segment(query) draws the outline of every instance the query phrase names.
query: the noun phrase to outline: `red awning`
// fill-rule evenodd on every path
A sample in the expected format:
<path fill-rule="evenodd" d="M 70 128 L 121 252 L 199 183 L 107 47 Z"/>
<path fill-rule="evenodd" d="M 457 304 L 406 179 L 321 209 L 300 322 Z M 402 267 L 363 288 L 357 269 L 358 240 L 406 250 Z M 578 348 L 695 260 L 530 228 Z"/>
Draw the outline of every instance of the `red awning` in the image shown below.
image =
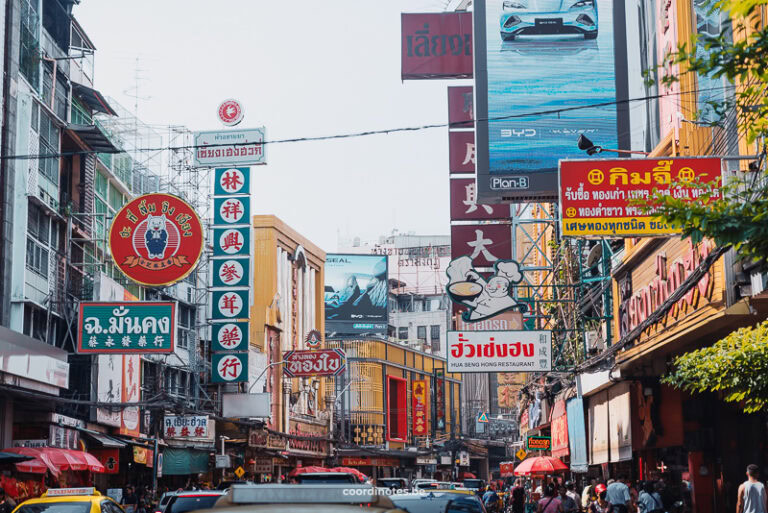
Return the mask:
<path fill-rule="evenodd" d="M 532 475 L 544 475 L 568 471 L 569 467 L 564 464 L 557 458 L 549 456 L 538 456 L 528 458 L 521 463 L 514 469 L 515 476 Z"/>
<path fill-rule="evenodd" d="M 36 459 L 16 464 L 17 469 L 22 472 L 43 473 L 50 471 L 54 476 L 58 476 L 61 471 L 69 470 L 76 471 L 89 471 L 97 473 L 105 473 L 105 468 L 96 457 L 86 452 L 67 449 L 44 447 L 39 448 L 13 447 L 2 451 L 30 456 Z"/>

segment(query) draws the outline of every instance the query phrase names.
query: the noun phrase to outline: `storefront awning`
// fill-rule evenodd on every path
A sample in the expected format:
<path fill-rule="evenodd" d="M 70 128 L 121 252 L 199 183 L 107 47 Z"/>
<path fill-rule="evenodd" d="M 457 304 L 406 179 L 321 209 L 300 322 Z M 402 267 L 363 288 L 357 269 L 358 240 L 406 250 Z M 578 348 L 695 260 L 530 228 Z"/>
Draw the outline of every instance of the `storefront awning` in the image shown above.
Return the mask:
<path fill-rule="evenodd" d="M 163 475 L 187 475 L 207 472 L 209 464 L 209 453 L 206 451 L 199 451 L 191 449 L 171 448 L 170 447 L 163 450 Z"/>
<path fill-rule="evenodd" d="M 86 103 L 91 110 L 104 113 L 113 116 L 117 116 L 117 114 L 107 102 L 103 95 L 98 91 L 94 89 L 78 83 L 72 82 L 72 92 L 77 96 L 85 103 Z"/>
<path fill-rule="evenodd" d="M 76 428 L 87 437 L 91 439 L 97 443 L 101 446 L 107 448 L 123 448 L 127 444 L 117 439 L 101 433 L 86 429 Z"/>
<path fill-rule="evenodd" d="M 68 123 L 65 129 L 73 134 L 92 150 L 99 153 L 119 153 L 122 151 L 113 145 L 113 144 L 99 126 L 95 125 L 85 125 Z"/>

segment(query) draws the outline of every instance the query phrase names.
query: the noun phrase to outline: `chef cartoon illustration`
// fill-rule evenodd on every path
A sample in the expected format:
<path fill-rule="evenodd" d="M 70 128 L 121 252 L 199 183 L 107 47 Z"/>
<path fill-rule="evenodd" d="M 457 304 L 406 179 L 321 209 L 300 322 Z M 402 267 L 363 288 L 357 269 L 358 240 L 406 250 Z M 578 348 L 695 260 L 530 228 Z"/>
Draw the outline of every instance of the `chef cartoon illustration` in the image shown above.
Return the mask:
<path fill-rule="evenodd" d="M 471 257 L 465 256 L 453 260 L 447 270 L 449 281 L 447 288 L 449 296 L 456 302 L 470 308 L 462 316 L 465 322 L 475 322 L 483 320 L 508 310 L 515 309 L 525 312 L 526 306 L 518 303 L 511 295 L 511 286 L 522 281 L 522 275 L 517 262 L 510 260 L 499 260 L 494 265 L 494 274 L 486 281 L 472 266 Z"/>

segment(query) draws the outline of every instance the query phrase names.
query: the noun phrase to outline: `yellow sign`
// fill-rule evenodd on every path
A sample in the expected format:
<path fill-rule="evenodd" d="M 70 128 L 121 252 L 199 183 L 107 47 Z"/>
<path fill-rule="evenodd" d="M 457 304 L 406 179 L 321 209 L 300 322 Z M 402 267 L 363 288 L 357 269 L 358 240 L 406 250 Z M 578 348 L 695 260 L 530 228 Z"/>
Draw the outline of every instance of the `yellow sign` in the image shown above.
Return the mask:
<path fill-rule="evenodd" d="M 245 470 L 241 467 L 243 466 L 239 466 L 234 472 L 238 478 L 242 478 L 245 473 Z"/>
<path fill-rule="evenodd" d="M 518 450 L 515 455 L 519 460 L 524 460 L 527 455 L 526 451 L 522 448 Z"/>

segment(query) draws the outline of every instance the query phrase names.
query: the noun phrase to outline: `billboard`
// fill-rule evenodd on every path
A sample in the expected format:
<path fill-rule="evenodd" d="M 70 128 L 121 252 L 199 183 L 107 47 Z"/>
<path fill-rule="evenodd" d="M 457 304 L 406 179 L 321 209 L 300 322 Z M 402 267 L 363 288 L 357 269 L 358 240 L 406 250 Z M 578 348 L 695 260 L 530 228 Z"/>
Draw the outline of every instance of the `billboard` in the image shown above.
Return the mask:
<path fill-rule="evenodd" d="M 552 336 L 550 331 L 524 331 L 448 331 L 447 362 L 447 373 L 496 372 L 533 372 L 550 371 L 552 364 L 551 344 Z"/>
<path fill-rule="evenodd" d="M 401 57 L 401 79 L 471 78 L 473 73 L 472 40 L 472 14 L 467 12 L 448 12 L 446 13 L 403 13 L 401 17 Z"/>
<path fill-rule="evenodd" d="M 387 257 L 382 255 L 328 254 L 325 263 L 325 307 L 326 329 L 327 333 L 346 334 L 365 334 L 386 335 L 388 324 L 388 280 Z"/>
<path fill-rule="evenodd" d="M 718 184 L 721 179 L 722 167 L 720 158 L 657 158 L 653 159 L 583 160 L 560 161 L 560 199 L 562 235 L 575 237 L 632 236 L 660 236 L 680 233 L 680 229 L 666 224 L 650 215 L 644 214 L 642 206 L 632 204 L 632 200 L 641 200 L 645 203 L 651 202 L 656 191 L 683 199 L 694 200 L 705 191 L 695 184 Z"/>
<path fill-rule="evenodd" d="M 577 147 L 578 135 L 583 134 L 603 148 L 617 148 L 616 74 L 615 69 L 613 24 L 613 0 L 601 0 L 573 2 L 539 2 L 500 0 L 474 1 L 475 96 L 476 131 L 476 156 L 479 199 L 489 202 L 557 199 L 557 160 L 581 154 Z"/>

